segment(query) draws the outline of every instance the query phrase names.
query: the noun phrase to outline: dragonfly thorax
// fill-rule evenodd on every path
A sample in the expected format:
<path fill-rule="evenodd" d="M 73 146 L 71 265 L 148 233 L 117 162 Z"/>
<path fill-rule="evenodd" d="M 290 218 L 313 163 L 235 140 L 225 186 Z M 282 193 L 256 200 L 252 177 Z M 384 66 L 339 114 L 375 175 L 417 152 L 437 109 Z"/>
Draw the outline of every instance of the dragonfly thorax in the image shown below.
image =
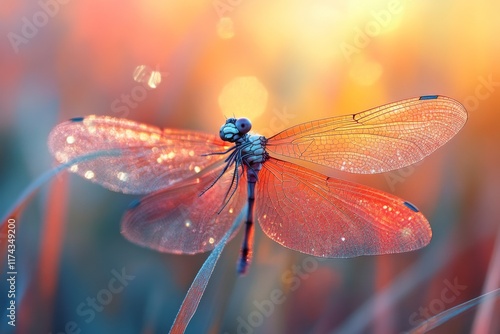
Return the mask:
<path fill-rule="evenodd" d="M 242 158 L 247 164 L 251 165 L 263 163 L 267 160 L 269 156 L 265 149 L 266 140 L 263 136 L 256 134 L 246 134 L 240 141 L 236 143 L 237 146 L 241 146 Z"/>

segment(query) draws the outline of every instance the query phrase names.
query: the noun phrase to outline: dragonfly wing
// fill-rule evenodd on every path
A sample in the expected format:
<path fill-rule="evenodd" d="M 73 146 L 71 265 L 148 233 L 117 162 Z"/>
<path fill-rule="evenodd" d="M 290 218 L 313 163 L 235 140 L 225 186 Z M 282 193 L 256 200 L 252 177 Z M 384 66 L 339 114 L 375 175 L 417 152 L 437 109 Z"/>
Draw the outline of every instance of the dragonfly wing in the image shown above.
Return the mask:
<path fill-rule="evenodd" d="M 89 116 L 82 118 L 75 118 L 57 125 L 49 134 L 48 145 L 51 153 L 59 163 L 65 163 L 77 157 L 96 151 L 119 151 L 118 155 L 104 155 L 72 166 L 70 170 L 111 190 L 131 194 L 145 194 L 168 186 L 186 178 L 194 175 L 210 164 L 224 157 L 220 155 L 201 156 L 206 153 L 221 152 L 228 148 L 223 141 L 214 136 L 191 131 L 165 129 L 138 123 L 128 120 L 102 116 Z"/>
<path fill-rule="evenodd" d="M 256 206 L 257 216 L 264 232 L 272 239 L 284 246 L 301 252 L 321 257 L 350 257 L 411 251 L 422 247 L 428 244 L 432 234 L 428 221 L 413 205 L 389 194 L 361 185 L 329 177 L 291 163 L 271 158 L 265 162 L 257 183 Z"/>
<path fill-rule="evenodd" d="M 266 150 L 276 157 L 280 155 L 315 163 L 339 170 L 355 173 L 379 173 L 404 167 L 419 161 L 430 154 L 449 140 L 463 127 L 467 119 L 467 112 L 460 103 L 447 97 L 435 95 L 409 99 L 385 105 L 352 115 L 339 116 L 302 124 L 290 128 L 268 139 Z"/>
<path fill-rule="evenodd" d="M 137 244 L 163 252 L 182 254 L 192 254 L 211 250 L 221 239 L 231 226 L 245 204 L 246 181 L 243 176 L 239 181 L 237 189 L 233 180 L 234 172 L 227 171 L 210 189 L 200 196 L 223 170 L 224 162 L 220 161 L 208 167 L 197 175 L 146 196 L 140 200 L 132 203 L 122 219 L 122 232 L 126 238 Z M 222 211 L 218 213 L 224 202 L 224 198 L 235 189 L 235 193 Z"/>

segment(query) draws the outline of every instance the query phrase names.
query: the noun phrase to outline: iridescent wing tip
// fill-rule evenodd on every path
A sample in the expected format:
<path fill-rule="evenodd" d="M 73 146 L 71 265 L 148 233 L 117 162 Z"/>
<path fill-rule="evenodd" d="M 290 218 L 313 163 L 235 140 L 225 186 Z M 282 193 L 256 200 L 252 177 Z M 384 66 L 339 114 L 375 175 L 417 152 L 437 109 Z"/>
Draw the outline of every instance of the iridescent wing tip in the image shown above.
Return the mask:
<path fill-rule="evenodd" d="M 425 96 L 421 96 L 420 95 L 419 100 L 429 100 L 436 99 L 440 96 L 438 95 L 423 95 Z"/>

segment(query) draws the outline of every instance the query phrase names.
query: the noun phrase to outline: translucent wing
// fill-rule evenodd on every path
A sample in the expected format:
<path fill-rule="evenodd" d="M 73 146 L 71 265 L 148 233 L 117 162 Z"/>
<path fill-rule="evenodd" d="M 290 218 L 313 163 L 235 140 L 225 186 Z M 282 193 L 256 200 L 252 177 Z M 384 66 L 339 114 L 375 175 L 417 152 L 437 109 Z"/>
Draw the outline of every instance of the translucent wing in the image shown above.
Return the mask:
<path fill-rule="evenodd" d="M 50 132 L 48 144 L 51 153 L 59 162 L 64 163 L 76 157 L 96 151 L 118 150 L 122 153 L 118 156 L 104 156 L 72 166 L 70 170 L 113 191 L 134 194 L 144 194 L 164 188 L 181 180 L 194 175 L 210 164 L 223 158 L 219 155 L 211 156 L 202 156 L 202 154 L 223 151 L 230 147 L 215 136 L 189 131 L 163 129 L 127 120 L 103 116 L 88 116 L 83 118 L 76 118 L 58 125 Z"/>
<path fill-rule="evenodd" d="M 212 250 L 229 229 L 245 204 L 246 179 L 242 177 L 234 195 L 221 212 L 217 213 L 223 204 L 226 194 L 230 194 L 235 185 L 230 189 L 233 179 L 234 173 L 228 171 L 206 192 L 200 197 L 200 193 L 210 185 L 223 169 L 224 162 L 220 161 L 208 167 L 202 172 L 174 185 L 146 196 L 131 206 L 122 219 L 122 232 L 126 238 L 135 243 L 163 252 L 182 254 L 192 254 Z"/>
<path fill-rule="evenodd" d="M 225 246 L 228 241 L 240 227 L 238 220 L 242 220 L 244 212 L 242 212 L 236 219 L 229 230 L 224 235 L 210 254 L 199 271 L 189 289 L 181 306 L 169 333 L 170 334 L 184 333 L 197 308 L 207 286 L 216 264 Z"/>
<path fill-rule="evenodd" d="M 271 158 L 264 163 L 264 167 L 259 174 L 257 185 L 256 204 L 257 216 L 264 232 L 272 239 L 284 246 L 305 253 L 322 257 L 352 257 L 356 256 L 404 252 L 420 248 L 428 244 L 431 238 L 431 229 L 425 217 L 411 204 L 389 194 L 357 184 L 328 177 L 291 163 Z"/>
<path fill-rule="evenodd" d="M 268 139 L 266 149 L 273 156 L 280 155 L 307 161 L 344 171 L 355 173 L 377 173 L 397 169 L 415 163 L 431 153 L 448 141 L 463 127 L 467 119 L 467 112 L 459 102 L 444 96 L 432 95 L 409 99 L 385 105 L 352 115 L 336 117 L 301 124 L 290 128 Z"/>

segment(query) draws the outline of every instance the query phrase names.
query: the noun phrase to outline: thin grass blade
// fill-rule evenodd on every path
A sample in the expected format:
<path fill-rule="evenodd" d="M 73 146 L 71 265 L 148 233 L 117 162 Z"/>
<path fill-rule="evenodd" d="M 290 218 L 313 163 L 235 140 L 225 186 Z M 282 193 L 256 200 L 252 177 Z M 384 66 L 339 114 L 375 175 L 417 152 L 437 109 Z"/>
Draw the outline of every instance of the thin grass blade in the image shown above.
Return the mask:
<path fill-rule="evenodd" d="M 500 296 L 500 289 L 496 289 L 487 293 L 470 300 L 454 307 L 444 311 L 434 316 L 423 322 L 409 331 L 408 334 L 412 334 L 425 333 L 431 330 L 436 328 L 441 325 L 455 317 L 472 308 L 478 306 L 487 301 Z"/>
<path fill-rule="evenodd" d="M 207 259 L 196 276 L 192 284 L 187 293 L 169 333 L 174 334 L 180 334 L 184 333 L 200 302 L 216 264 L 227 242 L 231 236 L 239 227 L 244 218 L 247 208 L 246 206 L 234 221 L 231 227 L 216 246 Z"/>

